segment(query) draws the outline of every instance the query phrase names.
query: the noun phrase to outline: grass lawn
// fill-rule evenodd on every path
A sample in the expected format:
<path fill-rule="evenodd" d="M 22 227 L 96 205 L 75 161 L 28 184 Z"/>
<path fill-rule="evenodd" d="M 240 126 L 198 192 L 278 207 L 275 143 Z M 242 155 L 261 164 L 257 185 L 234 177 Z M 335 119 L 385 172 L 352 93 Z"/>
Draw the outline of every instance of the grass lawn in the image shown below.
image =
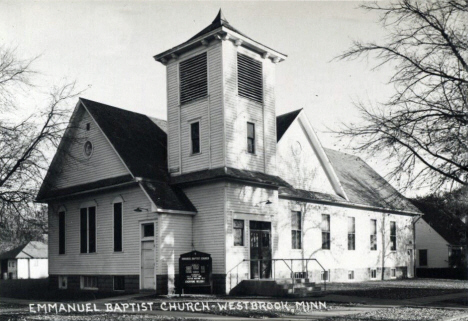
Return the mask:
<path fill-rule="evenodd" d="M 395 308 L 389 308 L 358 314 L 340 317 L 335 317 L 323 319 L 325 321 L 375 321 L 437 321 L 456 316 L 465 314 L 468 312 L 461 310 L 451 310 L 427 308 L 416 308 L 399 307 Z"/>

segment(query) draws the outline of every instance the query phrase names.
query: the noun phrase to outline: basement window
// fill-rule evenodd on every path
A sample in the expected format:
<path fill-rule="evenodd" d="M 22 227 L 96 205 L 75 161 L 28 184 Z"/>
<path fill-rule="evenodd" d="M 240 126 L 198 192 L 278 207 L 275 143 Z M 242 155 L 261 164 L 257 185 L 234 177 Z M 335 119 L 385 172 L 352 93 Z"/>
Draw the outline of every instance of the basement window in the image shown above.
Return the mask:
<path fill-rule="evenodd" d="M 322 271 L 321 274 L 321 280 L 324 281 L 329 281 L 329 271 Z"/>
<path fill-rule="evenodd" d="M 67 281 L 67 276 L 59 276 L 58 279 L 58 288 L 61 289 L 67 289 L 68 281 L 67 283 L 68 279 Z"/>
<path fill-rule="evenodd" d="M 95 276 L 81 276 L 80 281 L 80 285 L 81 289 L 96 290 L 98 289 L 97 281 L 97 277 Z"/>
<path fill-rule="evenodd" d="M 370 274 L 370 278 L 372 279 L 376 279 L 377 277 L 377 271 L 376 269 L 372 269 Z"/>
<path fill-rule="evenodd" d="M 391 278 L 396 278 L 396 270 L 397 269 L 393 268 L 391 270 Z"/>
<path fill-rule="evenodd" d="M 206 52 L 201 54 L 180 62 L 179 68 L 180 86 L 180 104 L 182 104 L 201 98 L 208 96 L 208 85 L 207 62 L 207 56 Z"/>
<path fill-rule="evenodd" d="M 263 77 L 262 62 L 243 54 L 238 53 L 237 57 L 238 69 L 238 95 L 245 98 L 252 100 L 259 103 L 263 103 Z"/>
<path fill-rule="evenodd" d="M 125 276 L 114 276 L 113 279 L 113 283 L 114 291 L 124 291 L 125 289 Z"/>
<path fill-rule="evenodd" d="M 354 271 L 353 270 L 349 270 L 348 273 L 348 278 L 349 280 L 353 280 L 354 278 Z"/>

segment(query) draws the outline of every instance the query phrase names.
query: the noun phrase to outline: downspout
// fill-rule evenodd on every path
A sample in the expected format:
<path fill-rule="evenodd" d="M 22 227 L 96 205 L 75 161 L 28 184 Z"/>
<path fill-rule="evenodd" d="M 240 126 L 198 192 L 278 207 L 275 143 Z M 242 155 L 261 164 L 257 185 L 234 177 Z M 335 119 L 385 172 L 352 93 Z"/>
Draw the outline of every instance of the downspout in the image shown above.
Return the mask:
<path fill-rule="evenodd" d="M 416 277 L 416 227 L 415 229 L 416 224 L 422 216 L 422 214 L 420 214 L 415 220 L 414 218 L 412 222 L 413 232 L 413 244 L 414 248 L 413 253 L 413 263 L 412 261 L 413 267 L 413 278 Z"/>

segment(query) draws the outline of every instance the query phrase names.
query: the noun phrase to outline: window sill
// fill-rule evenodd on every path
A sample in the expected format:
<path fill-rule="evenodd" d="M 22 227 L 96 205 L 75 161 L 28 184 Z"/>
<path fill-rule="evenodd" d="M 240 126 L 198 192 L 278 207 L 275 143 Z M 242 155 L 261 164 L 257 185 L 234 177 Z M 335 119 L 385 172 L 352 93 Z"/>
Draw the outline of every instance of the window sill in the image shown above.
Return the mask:
<path fill-rule="evenodd" d="M 93 252 L 89 253 L 78 253 L 81 255 L 96 255 L 99 253 L 97 252 Z"/>
<path fill-rule="evenodd" d="M 80 289 L 82 290 L 97 291 L 100 289 L 96 288 L 87 288 L 83 287 L 83 288 Z"/>
<path fill-rule="evenodd" d="M 198 153 L 190 153 L 189 157 L 190 155 L 190 157 L 195 156 L 201 155 L 204 153 L 200 152 Z"/>
<path fill-rule="evenodd" d="M 256 156 L 257 158 L 258 154 L 256 153 L 251 153 L 247 151 L 245 151 L 245 155 L 246 154 L 253 156 Z"/>

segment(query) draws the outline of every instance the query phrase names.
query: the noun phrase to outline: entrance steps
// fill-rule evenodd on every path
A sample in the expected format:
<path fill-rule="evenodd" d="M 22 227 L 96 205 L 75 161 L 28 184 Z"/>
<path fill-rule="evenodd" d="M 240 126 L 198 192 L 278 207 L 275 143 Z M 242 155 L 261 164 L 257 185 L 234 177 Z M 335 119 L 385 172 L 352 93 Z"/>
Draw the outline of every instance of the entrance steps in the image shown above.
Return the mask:
<path fill-rule="evenodd" d="M 261 296 L 284 297 L 297 297 L 316 296 L 321 295 L 321 287 L 316 285 L 315 282 L 311 282 L 310 279 L 258 279 L 254 280 L 243 280 L 235 287 L 230 291 L 230 295 L 249 296 Z"/>

